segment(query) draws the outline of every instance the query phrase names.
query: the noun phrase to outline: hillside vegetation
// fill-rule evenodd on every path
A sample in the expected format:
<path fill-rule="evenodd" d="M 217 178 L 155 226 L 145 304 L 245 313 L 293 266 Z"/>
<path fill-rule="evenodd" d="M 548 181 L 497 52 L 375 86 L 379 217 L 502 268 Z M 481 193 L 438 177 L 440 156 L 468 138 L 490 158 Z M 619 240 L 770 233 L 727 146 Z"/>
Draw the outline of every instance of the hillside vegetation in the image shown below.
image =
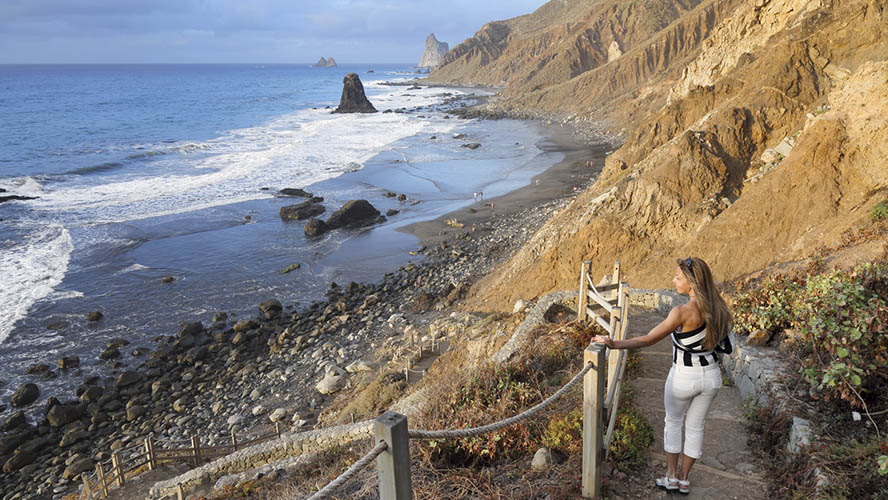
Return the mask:
<path fill-rule="evenodd" d="M 710 262 L 719 279 L 733 280 L 776 264 L 794 262 L 823 247 L 852 262 L 884 252 L 882 237 L 856 238 L 869 223 L 869 211 L 888 196 L 888 61 L 886 1 L 774 0 L 638 1 L 551 1 L 530 15 L 485 25 L 476 35 L 453 49 L 430 79 L 444 83 L 474 83 L 506 86 L 498 100 L 488 105 L 491 111 L 561 113 L 579 122 L 594 120 L 623 133 L 623 144 L 608 159 L 600 178 L 568 208 L 556 216 L 508 262 L 473 288 L 471 302 L 489 310 L 507 310 L 516 300 L 532 298 L 556 289 L 573 288 L 580 261 L 591 259 L 602 275 L 610 261 L 621 260 L 636 286 L 665 287 L 675 256 L 698 255 Z"/>

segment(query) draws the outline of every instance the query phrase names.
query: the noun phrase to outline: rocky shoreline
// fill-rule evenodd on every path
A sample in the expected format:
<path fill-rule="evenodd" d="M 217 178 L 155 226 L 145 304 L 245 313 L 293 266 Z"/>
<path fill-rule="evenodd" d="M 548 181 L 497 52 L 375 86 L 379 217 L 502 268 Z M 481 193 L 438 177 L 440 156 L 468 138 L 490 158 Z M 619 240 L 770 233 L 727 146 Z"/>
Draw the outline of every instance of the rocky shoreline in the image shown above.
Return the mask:
<path fill-rule="evenodd" d="M 203 445 L 227 444 L 233 430 L 240 435 L 261 434 L 277 421 L 286 429 L 310 428 L 333 393 L 347 385 L 351 371 L 374 369 L 370 354 L 384 343 L 400 343 L 406 326 L 429 324 L 466 293 L 469 286 L 514 252 L 551 216 L 591 182 L 589 174 L 578 179 L 571 173 L 570 182 L 556 193 L 540 193 L 536 203 L 516 205 L 492 200 L 479 208 L 445 216 L 450 219 L 470 217 L 472 222 L 447 225 L 440 220 L 425 222 L 426 229 L 413 231 L 424 242 L 416 252 L 424 257 L 371 284 L 330 284 L 326 299 L 301 310 L 273 299 L 260 303 L 256 318 L 231 322 L 225 313 L 218 313 L 211 324 L 185 323 L 175 335 L 156 337 L 157 346 L 137 370 L 109 370 L 107 377 L 86 379 L 75 391 L 75 399 L 63 401 L 53 397 L 46 404 L 37 425 L 30 425 L 19 411 L 2 424 L 6 434 L 0 437 L 0 461 L 5 471 L 0 481 L 4 500 L 23 498 L 57 498 L 80 488 L 79 474 L 95 470 L 95 463 L 109 459 L 112 451 L 138 444 L 149 435 L 161 442 L 185 442 L 198 431 Z M 579 162 L 574 157 L 561 162 Z"/>

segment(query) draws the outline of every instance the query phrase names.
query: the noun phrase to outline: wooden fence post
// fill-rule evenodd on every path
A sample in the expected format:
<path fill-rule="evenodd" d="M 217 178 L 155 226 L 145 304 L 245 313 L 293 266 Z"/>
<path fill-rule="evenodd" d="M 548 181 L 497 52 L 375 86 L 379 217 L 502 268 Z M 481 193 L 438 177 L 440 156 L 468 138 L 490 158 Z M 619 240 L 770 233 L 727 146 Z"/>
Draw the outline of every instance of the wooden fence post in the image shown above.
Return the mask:
<path fill-rule="evenodd" d="M 281 427 L 280 422 L 275 422 L 275 431 L 278 439 L 281 435 Z"/>
<path fill-rule="evenodd" d="M 83 486 L 83 490 L 81 494 L 78 498 L 81 499 L 85 497 L 87 499 L 91 497 L 91 488 L 87 474 L 85 473 L 81 473 L 81 478 L 84 484 Z"/>
<path fill-rule="evenodd" d="M 199 436 L 196 434 L 191 437 L 191 443 L 193 450 L 193 462 L 196 467 L 200 464 L 200 443 Z"/>
<path fill-rule="evenodd" d="M 101 486 L 102 498 L 107 497 L 107 485 L 105 480 L 103 468 L 100 462 L 96 465 L 97 483 Z"/>
<path fill-rule="evenodd" d="M 587 288 L 588 290 L 587 281 L 587 267 L 590 261 L 583 261 L 581 264 L 580 281 L 578 301 L 578 321 L 582 323 L 586 320 Z"/>
<path fill-rule="evenodd" d="M 593 368 L 588 371 L 584 377 L 583 390 L 584 395 L 583 406 L 583 441 L 582 464 L 582 498 L 598 499 L 600 495 L 600 479 L 602 440 L 602 408 L 604 401 L 604 385 L 606 380 L 605 367 L 605 348 L 603 344 L 591 343 L 584 352 L 584 364 L 593 363 Z"/>
<path fill-rule="evenodd" d="M 185 495 L 184 494 L 184 489 L 182 485 L 182 483 L 178 483 L 177 486 L 177 493 L 176 491 L 177 496 L 177 500 L 184 500 Z"/>
<path fill-rule="evenodd" d="M 610 337 L 616 340 L 622 340 L 621 333 L 624 329 L 623 327 L 624 323 L 628 322 L 628 308 L 624 306 L 624 288 L 622 282 L 616 282 L 618 285 L 616 298 L 617 302 L 616 309 L 612 309 L 610 321 Z M 608 364 L 606 392 L 608 396 L 607 401 L 611 401 L 613 388 L 616 381 L 616 374 L 619 360 L 622 356 L 612 351 L 607 358 Z M 619 261 L 614 266 L 614 275 L 619 276 Z M 617 311 L 616 315 L 613 311 Z"/>
<path fill-rule="evenodd" d="M 238 447 L 235 431 L 233 428 L 231 431 L 231 438 L 232 444 L 234 451 L 237 451 Z"/>
<path fill-rule="evenodd" d="M 621 283 L 621 264 L 619 261 L 615 261 L 612 274 L 612 278 L 611 283 L 613 284 L 617 284 Z M 618 291 L 614 291 L 610 294 L 610 298 L 618 298 Z"/>
<path fill-rule="evenodd" d="M 377 463 L 379 490 L 379 500 L 412 500 L 412 490 L 411 479 L 407 417 L 388 410 L 374 421 L 374 432 L 375 442 L 385 441 L 389 448 L 378 456 Z"/>
<path fill-rule="evenodd" d="M 144 444 L 147 457 L 148 466 L 149 470 L 153 470 L 157 468 L 156 458 L 152 436 L 148 436 L 145 440 Z"/>
<path fill-rule="evenodd" d="M 115 472 L 117 479 L 117 485 L 121 487 L 125 485 L 125 481 L 124 472 L 121 462 L 120 457 L 118 452 L 114 452 L 112 455 L 112 466 Z"/>

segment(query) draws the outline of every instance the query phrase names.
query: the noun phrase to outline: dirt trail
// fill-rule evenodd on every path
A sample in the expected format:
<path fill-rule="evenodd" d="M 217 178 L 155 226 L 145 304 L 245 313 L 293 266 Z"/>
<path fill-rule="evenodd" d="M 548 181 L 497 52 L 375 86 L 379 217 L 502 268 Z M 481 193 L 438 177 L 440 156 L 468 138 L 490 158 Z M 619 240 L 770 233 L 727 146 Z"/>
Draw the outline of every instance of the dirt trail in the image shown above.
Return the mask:
<path fill-rule="evenodd" d="M 655 476 L 628 479 L 637 485 L 632 491 L 637 495 L 641 493 L 640 498 L 654 498 L 667 497 L 695 499 L 768 499 L 762 468 L 756 465 L 747 443 L 748 436 L 743 402 L 737 389 L 733 387 L 723 387 L 714 401 L 707 418 L 704 437 L 703 456 L 696 464 L 690 474 L 691 492 L 688 496 L 667 492 L 652 485 L 656 475 L 665 472 L 665 454 L 663 450 L 663 420 L 665 415 L 663 401 L 664 384 L 672 361 L 672 344 L 667 338 L 653 346 L 638 351 L 642 358 L 641 370 L 632 378 L 633 405 L 639 409 L 654 430 L 655 443 L 650 449 L 648 470 L 654 471 Z M 647 310 L 631 315 L 630 336 L 643 335 L 665 318 L 664 314 Z"/>

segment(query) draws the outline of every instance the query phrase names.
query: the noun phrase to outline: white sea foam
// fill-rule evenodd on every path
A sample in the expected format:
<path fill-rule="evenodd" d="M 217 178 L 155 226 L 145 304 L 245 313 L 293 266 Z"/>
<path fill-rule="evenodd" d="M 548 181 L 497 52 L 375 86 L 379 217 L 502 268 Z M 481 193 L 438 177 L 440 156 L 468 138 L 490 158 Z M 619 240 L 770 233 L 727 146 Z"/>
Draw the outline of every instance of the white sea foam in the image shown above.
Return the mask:
<path fill-rule="evenodd" d="M 130 173 L 100 185 L 59 185 L 57 190 L 46 190 L 31 205 L 39 210 L 62 212 L 86 224 L 124 221 L 185 212 L 272 196 L 273 192 L 261 191 L 262 187 L 300 187 L 362 168 L 366 161 L 400 139 L 424 132 L 445 134 L 455 126 L 454 121 L 430 114 L 424 119 L 397 113 L 353 114 L 331 114 L 328 110 L 308 109 L 279 117 L 259 126 L 234 130 L 208 142 L 145 145 L 152 150 L 165 150 L 179 154 L 155 158 L 166 174 L 137 177 Z M 407 97 L 403 88 L 384 88 L 370 84 L 368 92 L 378 108 L 383 109 L 428 105 L 438 101 L 439 89 L 412 90 Z M 198 157 L 189 159 L 188 154 L 200 152 Z"/>
<path fill-rule="evenodd" d="M 135 263 L 119 271 L 118 274 L 122 274 L 148 269 L 148 267 L 140 264 Z"/>
<path fill-rule="evenodd" d="M 48 223 L 29 234 L 16 244 L 3 250 L 0 254 L 0 311 L 4 311 L 0 318 L 0 344 L 4 341 L 12 330 L 15 322 L 25 317 L 31 306 L 39 300 L 49 295 L 65 276 L 73 249 L 73 243 L 70 234 L 60 223 Z"/>

